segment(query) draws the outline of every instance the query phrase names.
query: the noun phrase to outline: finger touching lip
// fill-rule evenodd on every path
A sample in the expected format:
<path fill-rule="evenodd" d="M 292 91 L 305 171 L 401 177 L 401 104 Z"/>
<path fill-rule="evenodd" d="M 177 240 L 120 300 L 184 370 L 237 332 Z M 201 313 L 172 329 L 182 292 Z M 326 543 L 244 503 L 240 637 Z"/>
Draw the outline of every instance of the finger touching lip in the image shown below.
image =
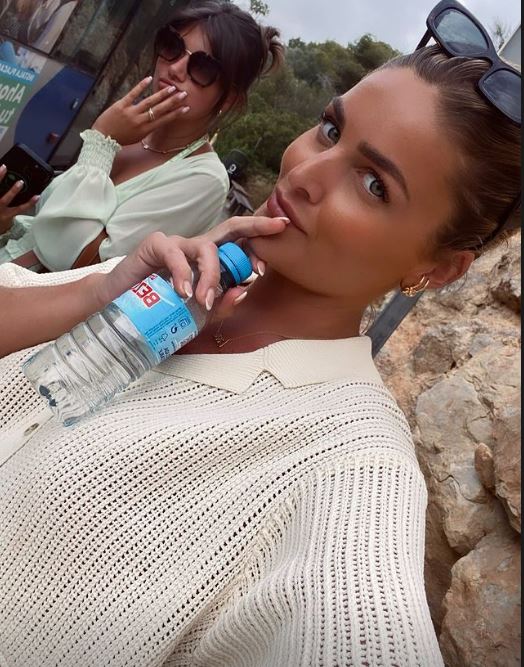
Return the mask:
<path fill-rule="evenodd" d="M 160 79 L 159 82 L 159 87 L 161 88 L 170 87 L 174 87 L 178 90 L 179 90 L 175 85 L 173 82 L 163 79 Z"/>

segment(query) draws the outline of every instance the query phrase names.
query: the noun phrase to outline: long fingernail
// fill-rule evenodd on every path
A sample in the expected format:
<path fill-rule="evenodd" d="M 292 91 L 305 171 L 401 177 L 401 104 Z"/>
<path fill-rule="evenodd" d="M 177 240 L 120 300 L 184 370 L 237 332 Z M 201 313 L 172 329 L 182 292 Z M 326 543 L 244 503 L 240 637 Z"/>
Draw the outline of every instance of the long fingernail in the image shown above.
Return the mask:
<path fill-rule="evenodd" d="M 150 75 L 146 77 L 144 81 L 150 83 L 153 79 L 154 78 Z"/>
<path fill-rule="evenodd" d="M 290 222 L 291 222 L 289 218 L 285 217 L 280 217 L 277 219 L 279 219 L 285 222 L 286 224 L 290 224 Z"/>
<path fill-rule="evenodd" d="M 188 95 L 189 94 L 185 91 L 181 92 L 176 95 L 176 99 L 181 99 L 179 100 L 185 99 Z"/>
<path fill-rule="evenodd" d="M 181 113 L 184 114 L 188 113 L 190 111 L 190 107 L 188 106 L 186 106 L 181 109 Z"/>
<path fill-rule="evenodd" d="M 206 309 L 210 312 L 212 308 L 215 300 L 215 292 L 213 289 L 209 289 L 207 293 L 206 298 L 205 305 L 206 303 Z"/>
<path fill-rule="evenodd" d="M 265 275 L 266 267 L 265 263 L 261 261 L 258 261 L 257 264 L 257 273 L 258 273 L 260 277 L 263 277 Z"/>
<path fill-rule="evenodd" d="M 234 304 L 235 306 L 241 303 L 248 295 L 248 291 L 246 290 L 241 294 L 234 300 Z"/>
<path fill-rule="evenodd" d="M 184 281 L 183 286 L 184 292 L 188 298 L 192 298 L 193 296 L 193 291 L 191 283 L 188 281 Z"/>
<path fill-rule="evenodd" d="M 6 165 L 4 164 L 3 163 L 0 167 L 0 171 L 1 169 L 2 171 L 6 169 Z"/>
<path fill-rule="evenodd" d="M 22 180 L 20 180 L 16 182 L 16 186 L 20 188 L 23 187 L 24 183 L 24 181 Z"/>

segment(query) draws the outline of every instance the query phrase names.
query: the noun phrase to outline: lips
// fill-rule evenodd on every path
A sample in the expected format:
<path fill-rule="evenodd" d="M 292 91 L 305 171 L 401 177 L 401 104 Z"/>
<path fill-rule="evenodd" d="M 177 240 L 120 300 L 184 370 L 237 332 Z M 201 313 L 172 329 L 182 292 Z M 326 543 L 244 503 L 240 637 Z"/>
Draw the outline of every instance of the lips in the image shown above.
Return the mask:
<path fill-rule="evenodd" d="M 286 199 L 284 194 L 277 188 L 276 188 L 267 202 L 267 208 L 271 217 L 287 217 L 291 222 L 291 224 L 304 234 L 306 233 L 303 227 L 297 218 L 292 207 Z"/>
<path fill-rule="evenodd" d="M 176 87 L 174 83 L 166 80 L 164 79 L 160 79 L 159 82 L 159 87 L 161 88 L 174 86 Z"/>

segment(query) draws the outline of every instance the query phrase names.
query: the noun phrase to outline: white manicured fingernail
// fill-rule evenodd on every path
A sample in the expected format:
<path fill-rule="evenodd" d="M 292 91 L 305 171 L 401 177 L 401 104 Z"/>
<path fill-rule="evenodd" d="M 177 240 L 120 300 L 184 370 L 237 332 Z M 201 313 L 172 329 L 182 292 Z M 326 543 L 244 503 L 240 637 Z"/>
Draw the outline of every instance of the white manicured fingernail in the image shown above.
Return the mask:
<path fill-rule="evenodd" d="M 20 188 L 24 185 L 24 181 L 22 180 L 20 180 L 16 182 L 16 186 L 19 188 Z"/>
<path fill-rule="evenodd" d="M 0 167 L 0 171 L 1 169 L 2 171 L 6 169 L 5 163 L 4 165 L 3 163 Z"/>
<path fill-rule="evenodd" d="M 290 224 L 290 222 L 291 222 L 289 218 L 285 217 L 280 217 L 277 219 L 279 219 L 285 222 L 286 224 Z"/>
<path fill-rule="evenodd" d="M 260 261 L 257 264 L 257 271 L 260 277 L 263 277 L 265 274 L 266 266 L 264 262 Z"/>
<path fill-rule="evenodd" d="M 182 114 L 186 114 L 190 111 L 190 107 L 188 106 L 181 108 L 181 112 Z"/>
<path fill-rule="evenodd" d="M 193 296 L 193 291 L 191 283 L 189 281 L 185 281 L 183 285 L 184 292 L 188 298 L 192 298 Z"/>
<path fill-rule="evenodd" d="M 150 83 L 153 79 L 153 77 L 151 76 L 147 76 L 144 81 Z"/>
<path fill-rule="evenodd" d="M 248 296 L 248 292 L 246 291 L 245 291 L 234 300 L 234 304 L 235 306 L 239 304 Z"/>
<path fill-rule="evenodd" d="M 169 88 L 168 86 L 167 92 L 171 94 L 172 93 L 173 93 L 177 90 L 176 86 L 170 86 Z"/>
<path fill-rule="evenodd" d="M 215 292 L 212 288 L 207 292 L 205 304 L 206 302 L 206 309 L 210 312 L 212 308 L 215 300 Z"/>
<path fill-rule="evenodd" d="M 186 98 L 188 95 L 189 94 L 185 91 L 178 93 L 176 97 L 176 98 L 181 100 Z"/>

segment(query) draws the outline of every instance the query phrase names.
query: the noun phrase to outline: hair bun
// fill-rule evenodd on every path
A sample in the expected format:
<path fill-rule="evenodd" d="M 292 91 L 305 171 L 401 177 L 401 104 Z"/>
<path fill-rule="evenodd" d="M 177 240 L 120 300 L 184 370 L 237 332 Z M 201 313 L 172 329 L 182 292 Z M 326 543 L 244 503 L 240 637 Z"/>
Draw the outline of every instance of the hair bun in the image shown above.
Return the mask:
<path fill-rule="evenodd" d="M 283 64 L 285 57 L 285 45 L 281 37 L 281 33 L 277 28 L 269 26 L 261 26 L 261 33 L 263 42 L 265 46 L 264 53 L 264 57 L 261 69 L 261 73 L 265 75 L 277 70 Z"/>

